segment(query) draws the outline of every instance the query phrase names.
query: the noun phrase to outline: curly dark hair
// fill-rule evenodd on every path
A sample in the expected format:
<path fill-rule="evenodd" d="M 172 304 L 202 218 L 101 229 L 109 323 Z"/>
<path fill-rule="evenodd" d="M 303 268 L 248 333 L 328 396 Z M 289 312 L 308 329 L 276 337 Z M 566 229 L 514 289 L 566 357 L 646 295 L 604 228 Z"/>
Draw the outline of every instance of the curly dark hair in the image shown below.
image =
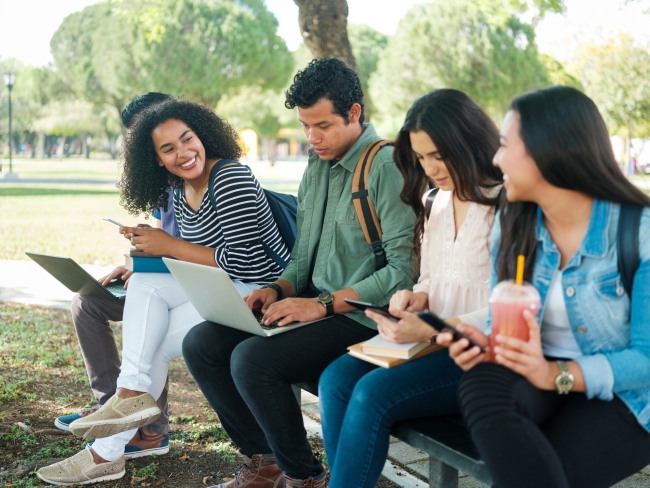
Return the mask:
<path fill-rule="evenodd" d="M 323 98 L 330 100 L 334 107 L 335 113 L 341 116 L 347 125 L 349 121 L 349 110 L 355 102 L 361 106 L 360 124 L 364 122 L 364 115 L 363 92 L 360 81 L 356 72 L 339 59 L 335 58 L 313 59 L 305 69 L 298 71 L 290 88 L 285 93 L 286 97 L 285 108 L 292 109 L 296 107 L 307 108 L 311 107 Z"/>
<path fill-rule="evenodd" d="M 176 119 L 185 123 L 197 136 L 205 148 L 206 159 L 227 158 L 237 160 L 241 155 L 237 132 L 223 119 L 207 107 L 184 100 L 172 99 L 152 106 L 136 118 L 125 140 L 122 178 L 118 185 L 121 190 L 120 204 L 131 214 L 150 213 L 158 207 L 167 210 L 168 192 L 183 180 L 179 177 L 170 173 L 166 168 L 159 166 L 151 135 L 154 129 L 170 119 Z"/>
<path fill-rule="evenodd" d="M 121 120 L 123 124 L 127 129 L 131 127 L 135 116 L 139 115 L 141 112 L 155 104 L 171 99 L 171 96 L 160 92 L 147 92 L 137 97 L 130 102 L 121 113 Z"/>
<path fill-rule="evenodd" d="M 499 145 L 499 133 L 495 124 L 483 110 L 466 94 L 454 89 L 438 89 L 419 97 L 410 108 L 395 143 L 393 158 L 404 179 L 404 183 L 400 196 L 401 200 L 415 211 L 416 219 L 414 229 L 414 245 L 412 253 L 415 257 L 414 273 L 420 269 L 421 243 L 424 230 L 425 208 L 422 202 L 422 196 L 431 182 L 417 160 L 411 146 L 410 132 L 423 131 L 427 133 L 439 152 L 451 177 L 460 200 L 495 206 L 498 201 L 498 197 L 491 198 L 484 195 L 483 190 L 494 187 L 501 183 L 503 176 L 500 170 L 491 163 Z"/>

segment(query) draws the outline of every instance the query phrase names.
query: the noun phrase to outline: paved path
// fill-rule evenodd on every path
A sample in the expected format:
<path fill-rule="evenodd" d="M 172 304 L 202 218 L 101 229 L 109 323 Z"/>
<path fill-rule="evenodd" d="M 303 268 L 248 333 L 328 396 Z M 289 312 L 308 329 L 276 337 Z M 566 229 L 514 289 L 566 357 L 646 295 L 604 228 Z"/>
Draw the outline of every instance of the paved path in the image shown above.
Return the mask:
<path fill-rule="evenodd" d="M 74 294 L 33 261 L 20 261 L 0 260 L 0 302 L 14 302 L 65 309 L 70 309 L 70 302 Z M 425 478 L 428 476 L 428 456 L 423 452 L 392 437 L 388 457 L 382 474 L 396 484 L 404 488 L 426 488 L 428 484 L 414 476 L 405 467 Z M 302 408 L 306 430 L 312 435 L 322 436 L 318 398 L 308 393 L 302 392 Z M 650 466 L 641 472 L 616 485 L 616 488 L 650 488 Z M 488 488 L 486 485 L 471 477 L 461 473 L 459 479 L 459 488 Z M 113 270 L 112 266 L 81 265 L 94 277 L 102 276 Z"/>

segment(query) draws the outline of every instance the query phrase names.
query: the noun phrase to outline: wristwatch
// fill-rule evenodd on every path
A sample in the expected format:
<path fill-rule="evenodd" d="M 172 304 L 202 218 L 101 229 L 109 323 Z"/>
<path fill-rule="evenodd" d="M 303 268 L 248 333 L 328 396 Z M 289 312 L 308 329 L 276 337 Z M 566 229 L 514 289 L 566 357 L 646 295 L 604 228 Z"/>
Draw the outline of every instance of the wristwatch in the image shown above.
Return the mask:
<path fill-rule="evenodd" d="M 262 286 L 261 288 L 269 288 L 275 290 L 277 294 L 277 301 L 278 301 L 282 300 L 283 296 L 283 291 L 281 287 L 278 284 L 274 283 L 269 283 L 267 284 Z"/>
<path fill-rule="evenodd" d="M 560 369 L 560 373 L 555 379 L 555 383 L 557 390 L 558 394 L 562 395 L 570 392 L 574 385 L 575 380 L 573 375 L 569 371 L 568 367 L 565 361 L 558 361 L 556 362 Z"/>
<path fill-rule="evenodd" d="M 330 317 L 330 316 L 334 315 L 334 299 L 333 295 L 329 292 L 324 292 L 318 295 L 318 302 L 325 306 L 326 312 L 326 317 Z"/>

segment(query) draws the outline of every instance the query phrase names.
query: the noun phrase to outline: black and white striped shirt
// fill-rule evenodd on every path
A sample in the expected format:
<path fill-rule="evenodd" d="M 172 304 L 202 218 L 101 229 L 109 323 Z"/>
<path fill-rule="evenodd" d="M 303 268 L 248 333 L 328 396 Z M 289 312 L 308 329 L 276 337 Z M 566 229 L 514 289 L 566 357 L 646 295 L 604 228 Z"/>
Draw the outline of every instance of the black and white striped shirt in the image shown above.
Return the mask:
<path fill-rule="evenodd" d="M 213 188 L 207 190 L 197 212 L 191 209 L 187 203 L 183 191 L 176 193 L 174 199 L 174 209 L 179 226 L 180 238 L 189 242 L 209 247 L 215 248 L 215 261 L 231 278 L 246 282 L 270 282 L 276 280 L 282 270 L 265 252 L 261 244 L 263 242 L 274 250 L 284 261 L 289 261 L 290 254 L 278 230 L 262 188 L 248 167 L 241 165 L 225 166 L 218 171 Z M 216 199 L 216 213 L 210 202 L 208 191 L 213 191 Z"/>

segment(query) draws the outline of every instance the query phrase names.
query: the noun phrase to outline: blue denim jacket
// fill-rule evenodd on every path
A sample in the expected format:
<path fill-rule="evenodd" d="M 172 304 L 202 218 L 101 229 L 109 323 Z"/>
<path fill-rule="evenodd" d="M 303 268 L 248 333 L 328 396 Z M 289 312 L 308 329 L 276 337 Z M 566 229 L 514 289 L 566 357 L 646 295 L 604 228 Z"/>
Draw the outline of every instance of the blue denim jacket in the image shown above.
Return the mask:
<path fill-rule="evenodd" d="M 642 426 L 650 432 L 650 208 L 644 209 L 639 230 L 639 248 L 641 264 L 635 276 L 631 302 L 625 290 L 618 270 L 616 237 L 620 206 L 609 202 L 595 200 L 593 207 L 588 231 L 576 254 L 567 264 L 562 275 L 562 285 L 568 316 L 573 334 L 584 355 L 576 359 L 584 375 L 587 397 L 610 401 L 616 395 L 626 404 Z M 542 307 L 539 318 L 540 323 L 551 281 L 560 264 L 560 254 L 544 225 L 541 210 L 538 211 L 537 236 L 538 243 L 533 278 L 534 284 L 541 296 Z M 495 219 L 492 236 L 492 288 L 497 284 L 496 256 L 501 234 L 499 219 Z M 486 334 L 491 333 L 490 317 Z"/>

